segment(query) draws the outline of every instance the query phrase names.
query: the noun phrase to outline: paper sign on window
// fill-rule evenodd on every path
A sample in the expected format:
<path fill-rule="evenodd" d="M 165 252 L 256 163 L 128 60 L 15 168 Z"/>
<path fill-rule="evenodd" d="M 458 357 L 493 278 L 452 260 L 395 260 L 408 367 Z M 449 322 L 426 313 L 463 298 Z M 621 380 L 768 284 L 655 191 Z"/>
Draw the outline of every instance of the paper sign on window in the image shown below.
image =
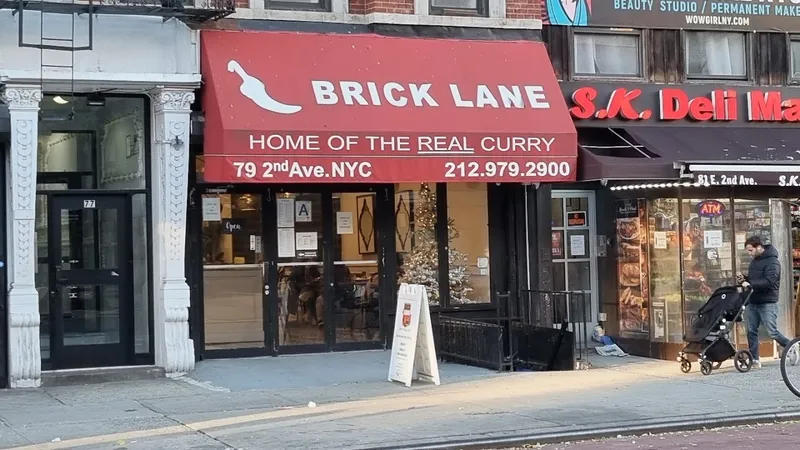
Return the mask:
<path fill-rule="evenodd" d="M 317 242 L 317 232 L 297 232 L 296 235 L 296 251 L 307 250 L 317 250 L 318 247 Z"/>
<path fill-rule="evenodd" d="M 294 218 L 295 210 L 294 199 L 290 198 L 277 198 L 277 226 L 280 228 L 294 228 Z"/>
<path fill-rule="evenodd" d="M 202 221 L 213 221 L 217 222 L 221 221 L 221 214 L 220 199 L 216 196 L 211 197 L 202 197 Z"/>
<path fill-rule="evenodd" d="M 295 258 L 295 234 L 293 228 L 279 228 L 277 233 L 278 237 L 278 257 L 283 258 Z"/>
<path fill-rule="evenodd" d="M 336 212 L 337 234 L 341 235 L 346 234 L 354 234 L 353 217 L 353 212 L 343 212 L 339 211 L 341 212 Z"/>

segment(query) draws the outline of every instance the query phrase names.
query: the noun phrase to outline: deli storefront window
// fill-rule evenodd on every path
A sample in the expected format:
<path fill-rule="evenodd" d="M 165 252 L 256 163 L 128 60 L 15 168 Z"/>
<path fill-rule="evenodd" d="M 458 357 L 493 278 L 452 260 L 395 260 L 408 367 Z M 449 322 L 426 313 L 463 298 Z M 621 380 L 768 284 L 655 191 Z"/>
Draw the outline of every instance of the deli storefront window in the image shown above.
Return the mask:
<path fill-rule="evenodd" d="M 775 246 L 781 255 L 792 253 L 791 233 L 778 231 L 774 227 L 789 226 L 790 220 L 774 220 L 777 216 L 788 215 L 789 208 L 780 200 L 728 198 L 717 196 L 707 198 L 691 195 L 684 198 L 649 198 L 617 199 L 616 204 L 617 262 L 618 271 L 617 286 L 620 337 L 649 340 L 671 344 L 682 344 L 684 332 L 694 319 L 699 309 L 717 288 L 735 284 L 735 273 L 746 272 L 751 260 L 744 247 L 746 238 L 756 235 Z M 744 326 L 739 328 L 736 338 L 742 346 L 746 341 Z M 760 330 L 762 342 L 770 341 L 765 332 Z"/>
<path fill-rule="evenodd" d="M 734 283 L 734 271 L 732 253 L 733 228 L 732 223 L 731 204 L 728 199 L 711 199 L 692 198 L 681 201 L 683 224 L 683 239 L 684 313 L 685 328 L 690 326 L 700 308 L 716 289 Z"/>

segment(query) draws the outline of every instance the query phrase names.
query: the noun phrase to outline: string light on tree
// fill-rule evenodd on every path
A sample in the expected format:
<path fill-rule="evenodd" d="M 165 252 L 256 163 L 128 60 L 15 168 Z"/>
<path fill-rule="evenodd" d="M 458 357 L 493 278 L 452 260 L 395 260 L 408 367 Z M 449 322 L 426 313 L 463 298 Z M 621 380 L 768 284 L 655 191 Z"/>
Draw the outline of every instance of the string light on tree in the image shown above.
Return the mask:
<path fill-rule="evenodd" d="M 404 259 L 403 264 L 403 272 L 399 280 L 404 283 L 425 285 L 431 304 L 440 304 L 438 270 L 438 248 L 436 236 L 436 198 L 427 183 L 422 183 L 418 194 L 419 198 L 414 205 L 414 246 Z M 468 267 L 467 257 L 453 246 L 453 240 L 459 237 L 459 231 L 455 228 L 453 219 L 448 219 L 447 227 L 448 233 L 449 287 L 451 303 L 472 303 L 467 294 L 473 290 L 470 285 L 470 274 Z"/>

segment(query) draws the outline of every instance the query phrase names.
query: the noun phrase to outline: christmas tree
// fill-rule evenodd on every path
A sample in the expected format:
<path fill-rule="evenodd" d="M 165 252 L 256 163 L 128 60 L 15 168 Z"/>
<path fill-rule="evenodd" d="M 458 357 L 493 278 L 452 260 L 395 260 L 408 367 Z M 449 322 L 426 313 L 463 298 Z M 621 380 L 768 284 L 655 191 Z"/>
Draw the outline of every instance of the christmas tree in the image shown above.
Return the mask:
<path fill-rule="evenodd" d="M 402 283 L 425 285 L 429 299 L 432 304 L 440 304 L 438 272 L 438 248 L 435 229 L 436 219 L 436 198 L 427 184 L 423 183 L 418 194 L 419 198 L 414 204 L 414 228 L 413 232 L 414 242 L 413 248 L 404 259 L 400 279 Z M 453 220 L 448 218 L 448 246 L 450 299 L 452 303 L 460 304 L 472 302 L 466 295 L 473 289 L 469 286 L 470 274 L 468 268 L 467 257 L 452 246 L 453 240 L 459 236 Z"/>

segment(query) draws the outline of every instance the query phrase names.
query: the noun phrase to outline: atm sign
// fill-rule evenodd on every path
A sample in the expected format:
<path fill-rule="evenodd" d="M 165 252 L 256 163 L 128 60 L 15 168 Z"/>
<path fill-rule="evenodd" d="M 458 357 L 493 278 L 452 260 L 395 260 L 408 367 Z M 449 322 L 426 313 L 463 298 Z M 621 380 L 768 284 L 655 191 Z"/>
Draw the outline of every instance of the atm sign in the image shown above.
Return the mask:
<path fill-rule="evenodd" d="M 697 208 L 698 214 L 702 217 L 718 217 L 724 214 L 726 209 L 724 204 L 717 200 L 705 200 L 698 203 Z"/>

